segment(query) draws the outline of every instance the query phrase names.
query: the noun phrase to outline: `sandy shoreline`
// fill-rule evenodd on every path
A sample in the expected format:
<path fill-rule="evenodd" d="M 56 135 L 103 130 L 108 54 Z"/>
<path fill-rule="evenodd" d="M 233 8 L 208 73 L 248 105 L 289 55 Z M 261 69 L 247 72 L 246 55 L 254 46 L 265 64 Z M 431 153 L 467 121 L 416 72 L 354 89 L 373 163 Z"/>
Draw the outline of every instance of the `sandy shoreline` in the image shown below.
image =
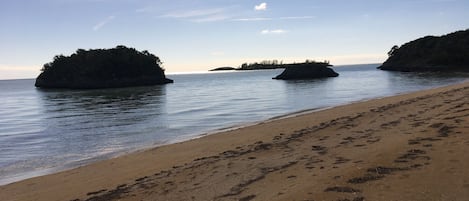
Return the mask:
<path fill-rule="evenodd" d="M 192 140 L 145 150 L 66 171 L 0 186 L 0 198 L 7 201 L 20 200 L 199 200 L 364 200 L 466 200 L 469 196 L 469 164 L 466 153 L 469 149 L 469 82 L 456 85 L 350 104 L 313 112 L 274 119 L 247 127 L 226 131 Z"/>

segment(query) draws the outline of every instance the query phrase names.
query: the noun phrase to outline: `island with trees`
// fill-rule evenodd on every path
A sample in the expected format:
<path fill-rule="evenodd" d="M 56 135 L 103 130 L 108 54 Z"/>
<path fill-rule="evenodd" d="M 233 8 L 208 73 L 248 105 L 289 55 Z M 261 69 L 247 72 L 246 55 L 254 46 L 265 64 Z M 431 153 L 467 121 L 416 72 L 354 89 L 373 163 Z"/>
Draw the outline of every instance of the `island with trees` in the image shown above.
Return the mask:
<path fill-rule="evenodd" d="M 236 68 L 228 67 L 224 67 L 216 68 L 209 71 L 237 70 L 235 71 L 260 70 L 283 69 L 285 70 L 279 75 L 273 78 L 274 79 L 288 80 L 301 79 L 310 79 L 330 77 L 336 77 L 340 75 L 331 68 L 329 61 L 318 62 L 314 60 L 307 59 L 302 63 L 294 63 L 284 64 L 283 61 L 273 60 L 265 60 L 261 62 L 249 63 L 243 63 L 240 67 Z"/>
<path fill-rule="evenodd" d="M 59 88 L 82 89 L 110 88 L 155 85 L 171 83 L 174 81 L 166 78 L 162 64 L 159 58 L 145 50 L 141 51 L 123 46 L 119 46 L 109 49 L 89 49 L 91 50 L 78 49 L 76 52 L 69 56 L 58 55 L 54 57 L 53 61 L 44 65 L 39 76 L 36 78 L 35 86 L 42 88 Z"/>
<path fill-rule="evenodd" d="M 377 69 L 393 71 L 415 72 L 428 71 L 454 71 L 469 72 L 469 29 L 463 31 L 459 31 L 438 37 L 436 36 L 427 36 L 404 44 L 400 47 L 395 44 L 388 53 L 388 59 Z"/>
<path fill-rule="evenodd" d="M 285 68 L 287 64 L 283 64 L 283 61 L 273 60 L 263 60 L 265 61 L 250 63 L 244 63 L 236 70 L 265 70 L 274 69 Z M 306 60 L 305 64 L 306 63 L 311 61 L 310 60 Z"/>
<path fill-rule="evenodd" d="M 334 71 L 328 61 L 319 62 L 308 60 L 305 63 L 286 64 L 281 65 L 286 69 L 280 74 L 272 79 L 289 80 L 293 80 L 312 79 L 321 78 L 336 77 L 340 75 Z"/>
<path fill-rule="evenodd" d="M 248 70 L 267 70 L 272 69 L 285 68 L 284 64 L 283 66 L 283 61 L 273 60 L 263 60 L 265 61 L 250 63 L 244 63 L 237 68 L 233 67 L 220 67 L 213 69 L 209 70 L 212 71 L 220 71 L 235 70 L 239 71 Z"/>

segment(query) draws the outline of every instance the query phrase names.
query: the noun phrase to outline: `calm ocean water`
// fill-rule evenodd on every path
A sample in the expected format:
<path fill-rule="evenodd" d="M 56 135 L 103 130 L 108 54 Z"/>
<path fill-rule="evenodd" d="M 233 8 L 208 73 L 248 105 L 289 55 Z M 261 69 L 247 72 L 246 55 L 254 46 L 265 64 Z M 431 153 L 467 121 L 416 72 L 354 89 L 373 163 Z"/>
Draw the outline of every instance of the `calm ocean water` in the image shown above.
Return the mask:
<path fill-rule="evenodd" d="M 375 69 L 376 65 L 337 66 L 333 68 L 341 75 L 336 78 L 302 81 L 290 81 L 272 80 L 281 70 L 250 71 L 242 72 L 222 72 L 199 74 L 182 74 L 166 75 L 176 83 L 163 86 L 159 86 L 98 90 L 41 90 L 34 87 L 34 80 L 14 80 L 0 81 L 0 185 L 85 164 L 143 148 L 186 140 L 220 129 L 268 119 L 277 116 L 309 109 L 328 107 L 368 99 L 392 95 L 457 83 L 469 79 L 469 74 L 453 73 L 447 74 L 386 72 Z"/>

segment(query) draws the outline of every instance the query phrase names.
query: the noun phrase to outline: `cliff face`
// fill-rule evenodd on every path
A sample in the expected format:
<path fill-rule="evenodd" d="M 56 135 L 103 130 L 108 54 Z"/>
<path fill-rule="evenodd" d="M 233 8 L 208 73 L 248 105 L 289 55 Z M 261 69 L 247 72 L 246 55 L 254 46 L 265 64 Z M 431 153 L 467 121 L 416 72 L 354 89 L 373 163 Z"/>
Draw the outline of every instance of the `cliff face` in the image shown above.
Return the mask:
<path fill-rule="evenodd" d="M 469 71 L 469 30 L 460 31 L 438 37 L 432 36 L 427 36 L 407 43 L 399 47 L 395 46 L 388 54 L 389 58 L 378 68 L 382 70 L 399 71 L 465 71 Z"/>
<path fill-rule="evenodd" d="M 285 70 L 279 75 L 273 78 L 274 79 L 288 80 L 301 79 L 310 79 L 330 77 L 336 77 L 340 74 L 336 73 L 333 69 L 327 67 L 331 65 L 324 63 L 306 63 L 302 64 L 290 64 L 285 66 Z"/>
<path fill-rule="evenodd" d="M 108 88 L 152 85 L 172 83 L 173 81 L 165 77 L 164 70 L 160 67 L 161 63 L 158 57 L 146 51 L 140 52 L 132 48 L 128 48 L 124 46 L 117 46 L 116 48 L 108 49 L 82 50 L 80 49 L 75 53 L 70 56 L 63 56 L 61 55 L 54 57 L 54 61 L 44 65 L 42 72 L 37 78 L 34 86 L 44 88 L 59 88 L 82 89 Z"/>

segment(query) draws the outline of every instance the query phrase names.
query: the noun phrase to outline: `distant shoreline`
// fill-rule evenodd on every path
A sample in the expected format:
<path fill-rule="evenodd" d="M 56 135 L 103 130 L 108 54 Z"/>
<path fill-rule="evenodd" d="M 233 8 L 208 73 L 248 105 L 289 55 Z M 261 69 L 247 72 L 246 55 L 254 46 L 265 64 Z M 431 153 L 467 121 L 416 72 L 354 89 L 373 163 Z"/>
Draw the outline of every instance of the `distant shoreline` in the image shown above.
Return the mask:
<path fill-rule="evenodd" d="M 282 61 L 274 60 L 266 60 L 266 61 L 251 63 L 244 63 L 239 67 L 238 68 L 234 67 L 219 67 L 209 70 L 210 71 L 227 71 L 231 70 L 240 71 L 261 70 L 283 69 L 290 67 L 299 66 L 311 65 L 312 66 L 331 66 L 328 61 L 320 62 L 319 62 L 312 60 L 306 60 L 305 62 L 295 63 L 283 63 Z"/>
<path fill-rule="evenodd" d="M 193 71 L 181 72 L 166 72 L 167 75 L 188 74 L 197 74 L 213 72 L 218 72 L 216 71 L 210 71 L 210 69 L 208 70 Z M 335 65 L 334 68 L 339 68 L 348 66 L 352 66 L 369 65 L 376 65 L 378 66 L 383 63 L 365 63 L 363 64 L 349 64 Z M 0 79 L 0 81 L 4 81 L 19 80 L 29 80 L 36 79 L 35 77 L 32 77 L 28 78 L 14 78 L 4 79 Z M 221 69 L 219 72 L 223 72 Z"/>

